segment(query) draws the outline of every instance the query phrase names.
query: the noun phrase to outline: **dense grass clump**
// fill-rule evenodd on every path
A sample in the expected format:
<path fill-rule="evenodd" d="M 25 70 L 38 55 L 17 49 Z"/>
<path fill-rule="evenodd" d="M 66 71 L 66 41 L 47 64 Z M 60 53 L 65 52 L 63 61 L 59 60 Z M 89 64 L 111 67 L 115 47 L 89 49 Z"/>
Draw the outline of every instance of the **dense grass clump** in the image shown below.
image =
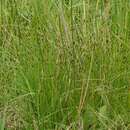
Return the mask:
<path fill-rule="evenodd" d="M 0 130 L 130 130 L 130 92 L 129 88 L 130 84 L 130 0 L 0 0 Z"/>

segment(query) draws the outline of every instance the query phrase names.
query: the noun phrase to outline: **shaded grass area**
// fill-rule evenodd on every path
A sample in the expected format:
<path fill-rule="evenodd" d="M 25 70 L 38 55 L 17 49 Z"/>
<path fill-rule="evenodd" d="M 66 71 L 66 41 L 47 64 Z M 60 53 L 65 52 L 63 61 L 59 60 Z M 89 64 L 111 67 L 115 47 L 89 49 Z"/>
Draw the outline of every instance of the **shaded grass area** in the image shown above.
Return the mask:
<path fill-rule="evenodd" d="M 90 0 L 27 0 L 0 0 L 0 73 L 0 129 L 15 130 L 90 130 L 116 130 L 120 129 L 126 130 L 130 130 L 129 113 L 130 105 L 129 88 L 129 83 L 130 71 L 129 67 L 130 63 L 130 24 L 130 4 L 128 0 Z"/>

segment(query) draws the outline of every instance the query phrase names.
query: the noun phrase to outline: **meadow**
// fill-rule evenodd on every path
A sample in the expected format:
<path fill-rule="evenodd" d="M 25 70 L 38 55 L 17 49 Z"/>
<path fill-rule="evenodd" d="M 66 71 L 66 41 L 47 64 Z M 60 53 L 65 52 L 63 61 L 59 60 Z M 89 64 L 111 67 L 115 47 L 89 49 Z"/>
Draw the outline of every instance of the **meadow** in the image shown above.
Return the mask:
<path fill-rule="evenodd" d="M 130 130 L 130 0 L 0 0 L 0 130 Z"/>

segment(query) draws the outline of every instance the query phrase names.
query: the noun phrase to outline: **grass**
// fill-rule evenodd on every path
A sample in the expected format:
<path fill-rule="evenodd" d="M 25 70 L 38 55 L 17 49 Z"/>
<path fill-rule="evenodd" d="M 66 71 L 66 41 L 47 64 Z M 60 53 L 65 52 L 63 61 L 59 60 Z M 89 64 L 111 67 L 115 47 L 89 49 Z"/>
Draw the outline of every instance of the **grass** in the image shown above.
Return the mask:
<path fill-rule="evenodd" d="M 130 130 L 130 93 L 129 89 L 130 77 L 130 45 L 129 47 L 130 39 L 130 4 L 129 0 L 0 0 L 0 82 L 0 130 L 82 130 Z"/>

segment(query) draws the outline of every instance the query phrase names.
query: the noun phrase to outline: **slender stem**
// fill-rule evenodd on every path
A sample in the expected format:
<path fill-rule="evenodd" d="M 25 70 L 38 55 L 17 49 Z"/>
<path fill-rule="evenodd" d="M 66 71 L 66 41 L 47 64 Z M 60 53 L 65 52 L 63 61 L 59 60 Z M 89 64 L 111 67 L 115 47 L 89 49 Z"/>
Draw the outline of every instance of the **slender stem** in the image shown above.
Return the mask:
<path fill-rule="evenodd" d="M 72 50 L 72 62 L 73 66 L 72 64 L 73 68 L 73 80 L 72 78 L 73 82 L 72 80 L 73 86 L 74 88 L 76 84 L 75 81 L 75 75 L 76 77 L 75 72 L 76 72 L 75 69 L 75 57 L 76 59 L 75 54 L 75 47 L 74 34 L 74 29 L 73 16 L 73 0 L 71 0 L 71 36 Z"/>

